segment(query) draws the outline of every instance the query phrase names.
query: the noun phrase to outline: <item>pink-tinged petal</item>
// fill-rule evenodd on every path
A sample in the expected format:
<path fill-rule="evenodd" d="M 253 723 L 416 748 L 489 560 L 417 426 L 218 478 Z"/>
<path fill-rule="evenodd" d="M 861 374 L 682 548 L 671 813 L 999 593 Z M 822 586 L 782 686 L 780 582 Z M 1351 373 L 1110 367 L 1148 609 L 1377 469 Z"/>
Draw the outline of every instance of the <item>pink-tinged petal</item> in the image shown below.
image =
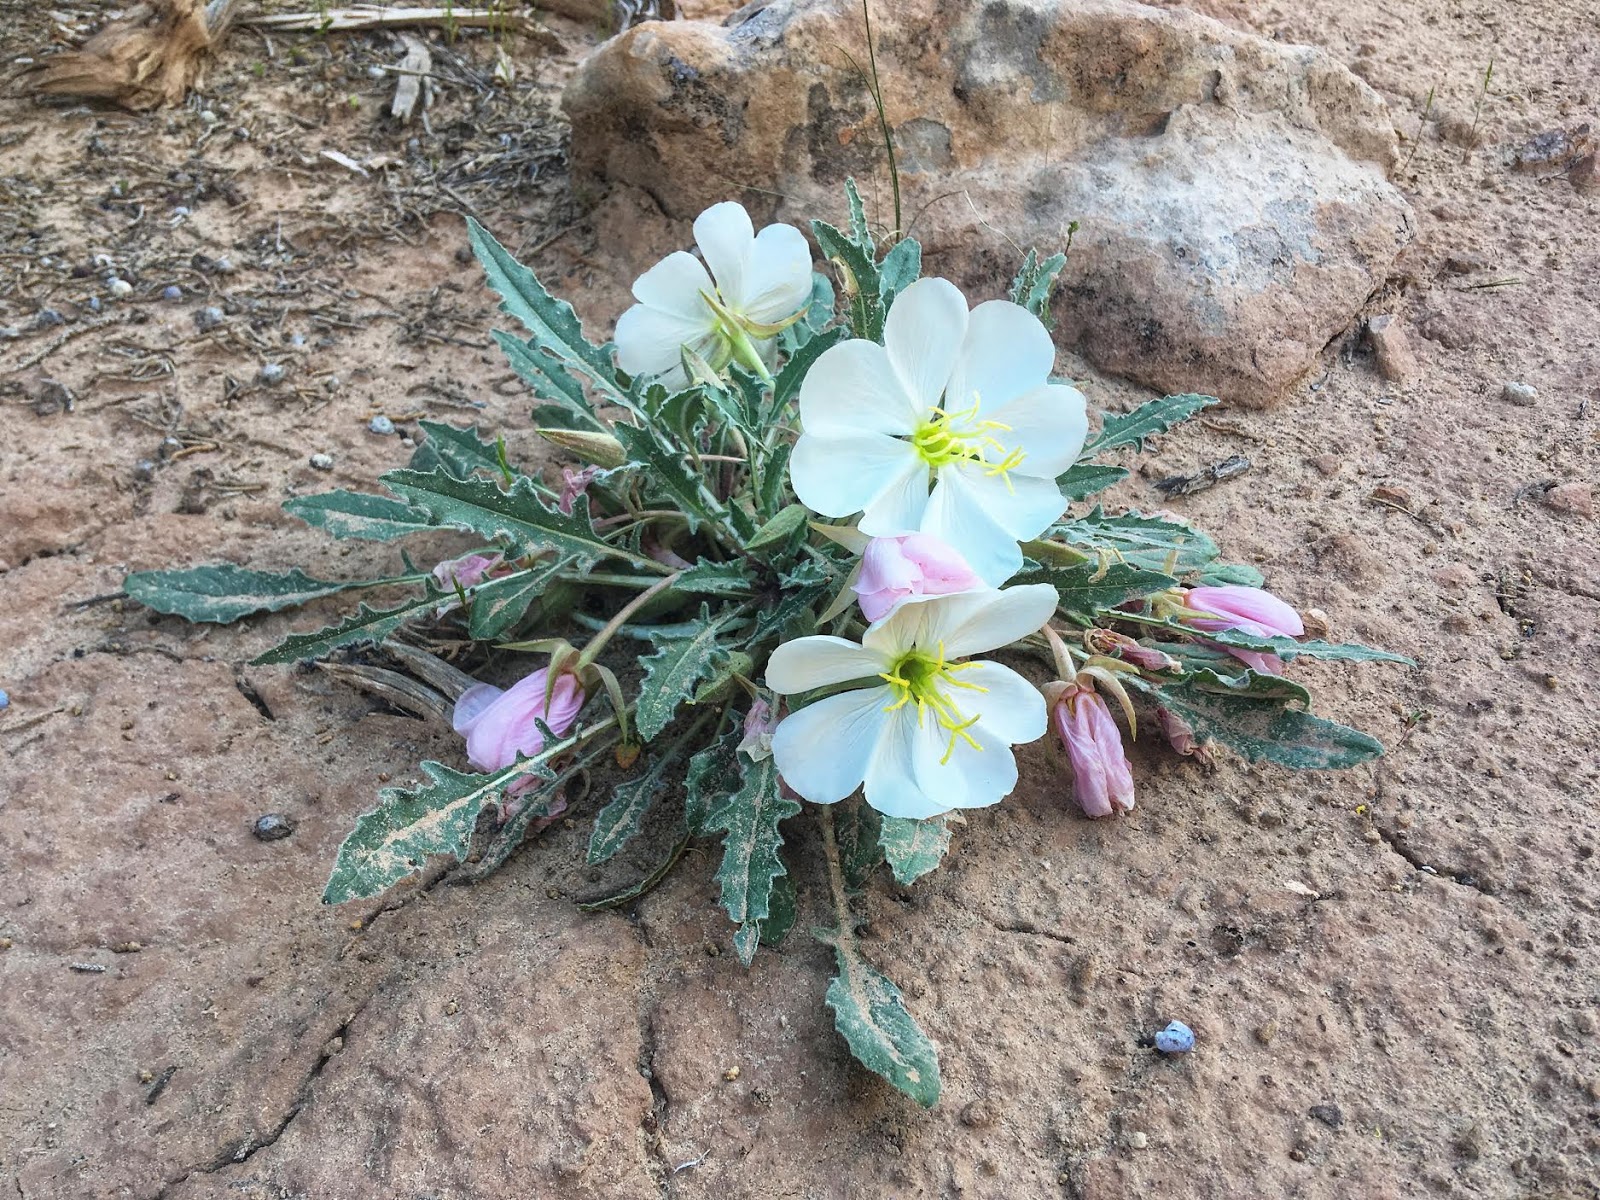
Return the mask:
<path fill-rule="evenodd" d="M 1305 631 L 1299 613 L 1280 598 L 1262 589 L 1237 585 L 1195 587 L 1187 592 L 1186 606 L 1195 610 L 1213 614 L 1226 624 L 1202 625 L 1198 619 L 1190 621 L 1198 628 L 1243 628 L 1246 621 L 1257 627 L 1248 631 L 1262 636 L 1298 637 Z"/>
<path fill-rule="evenodd" d="M 888 357 L 905 388 L 923 414 L 940 406 L 965 338 L 968 321 L 967 303 L 962 293 L 949 281 L 929 277 L 916 281 L 897 297 L 885 321 L 884 342 Z"/>
<path fill-rule="evenodd" d="M 981 588 L 985 585 L 955 550 L 936 538 L 921 533 L 894 537 L 875 538 L 867 545 L 853 590 L 857 593 L 862 611 L 870 622 L 884 618 L 900 600 L 946 595 Z"/>
<path fill-rule="evenodd" d="M 491 555 L 470 554 L 460 558 L 439 563 L 433 568 L 432 573 L 442 589 L 453 590 L 458 583 L 464 589 L 469 589 L 479 584 L 504 562 L 502 554 Z"/>
<path fill-rule="evenodd" d="M 694 223 L 694 236 L 724 301 L 735 305 L 744 296 L 747 262 L 755 237 L 752 223 L 746 210 L 736 202 L 726 201 L 714 205 L 702 212 Z"/>
<path fill-rule="evenodd" d="M 546 705 L 548 670 L 541 669 L 524 678 L 479 710 L 462 731 L 465 737 L 469 761 L 481 771 L 496 771 L 513 764 L 519 755 L 534 755 L 544 748 L 544 738 L 537 725 L 541 722 L 557 737 L 564 735 L 575 721 L 585 698 L 577 679 L 567 672 L 557 679 Z"/>
<path fill-rule="evenodd" d="M 503 694 L 503 690 L 490 684 L 480 683 L 468 688 L 457 700 L 452 715 L 453 730 L 459 735 L 464 736 L 495 700 Z"/>
<path fill-rule="evenodd" d="M 1014 574 L 1022 566 L 1022 555 L 1018 543 L 973 494 L 959 471 L 948 467 L 941 470 L 923 515 L 920 531 L 940 539 L 955 548 L 986 583 L 996 586 Z"/>
<path fill-rule="evenodd" d="M 1026 309 L 1008 301 L 995 300 L 981 304 L 972 310 L 964 340 L 950 379 L 944 407 L 953 412 L 976 406 L 985 417 L 1046 383 L 1055 361 L 1055 346 L 1041 321 Z"/>
<path fill-rule="evenodd" d="M 1134 808 L 1134 782 L 1118 728 L 1102 698 L 1091 691 L 1073 688 L 1063 694 L 1054 706 L 1052 718 L 1057 733 L 1066 749 L 1072 769 L 1074 795 L 1086 815 L 1097 819 Z"/>

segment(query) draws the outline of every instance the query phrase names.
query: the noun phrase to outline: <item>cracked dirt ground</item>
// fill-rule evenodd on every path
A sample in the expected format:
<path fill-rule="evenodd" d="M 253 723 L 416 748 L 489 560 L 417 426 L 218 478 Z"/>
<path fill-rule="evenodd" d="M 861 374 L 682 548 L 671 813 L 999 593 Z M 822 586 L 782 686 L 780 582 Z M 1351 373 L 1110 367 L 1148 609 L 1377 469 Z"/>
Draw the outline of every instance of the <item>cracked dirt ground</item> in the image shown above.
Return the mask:
<path fill-rule="evenodd" d="M 1600 122 L 1600 40 L 1592 3 L 1255 5 L 1217 0 L 1207 10 L 1267 34 L 1325 45 L 1382 91 L 1416 150 L 1400 180 L 1418 212 L 1419 242 L 1374 309 L 1401 312 L 1421 367 L 1407 384 L 1384 383 L 1355 337 L 1331 347 L 1325 372 L 1269 412 L 1221 410 L 1159 446 L 1156 465 L 1112 499 L 1154 508 L 1149 479 L 1246 453 L 1250 473 L 1173 505 L 1344 637 L 1413 653 L 1419 669 L 1299 667 L 1329 712 L 1381 736 L 1392 754 L 1372 770 L 1303 777 L 1226 762 L 1213 775 L 1140 750 L 1140 808 L 1119 824 L 1075 816 L 1049 750 L 1026 753 L 1018 795 L 959 829 L 948 867 L 906 891 L 875 888 L 865 942 L 942 1050 L 945 1100 L 926 1115 L 852 1065 L 821 1007 L 828 952 L 800 935 L 744 971 L 727 951 L 705 847 L 635 909 L 585 916 L 573 906 L 648 868 L 651 843 L 596 877 L 580 863 L 594 797 L 483 885 L 423 881 L 380 902 L 327 910 L 317 899 L 337 843 L 380 785 L 424 756 L 459 763 L 456 739 L 311 673 L 239 666 L 288 630 L 326 623 L 335 605 L 227 629 L 194 628 L 111 599 L 125 570 L 221 559 L 355 577 L 393 563 L 385 547 L 330 543 L 280 513 L 289 492 L 362 485 L 410 451 L 365 429 L 372 413 L 496 424 L 523 461 L 539 461 L 523 397 L 482 338 L 492 307 L 459 252 L 461 222 L 317 156 L 408 153 L 366 68 L 395 57 L 379 38 L 308 39 L 300 67 L 250 33 L 230 42 L 204 96 L 182 112 L 143 117 L 0 100 L 4 209 L 0 341 L 0 689 L 0 1087 L 0 1176 L 23 1198 L 924 1197 L 1600 1197 L 1600 986 L 1595 849 L 1598 560 L 1593 516 L 1552 505 L 1544 484 L 1594 484 L 1600 399 L 1600 200 L 1552 172 L 1511 170 L 1514 150 L 1543 131 Z M 551 164 L 540 178 L 463 192 L 508 244 L 536 247 L 535 266 L 602 328 L 643 262 L 687 239 L 618 196 L 578 227 Z M 94 318 L 78 307 L 97 286 L 97 252 L 144 261 L 135 295 Z M 1175 1016 L 1199 1034 L 1193 1055 L 1163 1061 L 1140 1041 Z M 182 274 L 183 302 L 162 302 L 163 271 L 196 255 L 234 258 L 238 272 Z M 13 6 L 0 16 L 5 47 L 42 45 L 49 17 Z M 130 197 L 156 219 L 182 204 L 192 216 L 156 239 L 131 231 Z M 528 57 L 519 87 L 554 90 L 569 59 Z M 267 811 L 296 820 L 291 838 L 257 842 L 250 822 Z M 439 133 L 429 152 L 472 157 L 471 132 Z M 196 309 L 232 305 L 219 332 L 197 338 Z M 1094 402 L 1120 406 L 1136 393 L 1090 377 Z M 1534 407 L 1500 399 L 1508 378 L 1539 389 Z M 289 363 L 285 386 L 253 384 L 263 361 Z M 255 134 L 207 138 L 204 110 Z M 816 830 L 802 817 L 792 835 L 809 864 Z M 35 328 L 41 303 L 80 322 Z M 560 27 L 573 54 L 591 35 Z"/>

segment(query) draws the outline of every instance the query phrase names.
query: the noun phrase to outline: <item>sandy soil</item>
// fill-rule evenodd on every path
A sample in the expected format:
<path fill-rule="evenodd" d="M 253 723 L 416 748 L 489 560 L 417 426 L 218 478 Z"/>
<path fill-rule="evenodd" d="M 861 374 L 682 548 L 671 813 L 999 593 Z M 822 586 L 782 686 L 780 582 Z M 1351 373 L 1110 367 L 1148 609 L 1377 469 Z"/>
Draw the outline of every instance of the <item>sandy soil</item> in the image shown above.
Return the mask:
<path fill-rule="evenodd" d="M 1592 506 L 1600 415 L 1600 195 L 1572 186 L 1558 161 L 1515 161 L 1532 137 L 1600 121 L 1600 26 L 1589 2 L 1258 5 L 1212 0 L 1206 11 L 1270 36 L 1325 45 L 1384 94 L 1409 145 L 1401 182 L 1419 215 L 1420 240 L 1372 311 L 1399 313 L 1419 365 L 1410 381 L 1386 383 L 1355 331 L 1329 349 L 1324 370 L 1272 412 L 1224 411 L 1170 439 L 1117 499 L 1153 506 L 1148 478 L 1247 453 L 1249 474 L 1174 505 L 1344 637 L 1414 654 L 1418 670 L 1305 665 L 1326 711 L 1383 737 L 1392 754 L 1374 769 L 1314 777 L 1225 763 L 1213 774 L 1141 751 L 1141 806 L 1129 820 L 1093 825 L 1074 813 L 1048 749 L 1027 753 L 1018 795 L 960 830 L 948 868 L 907 891 L 877 889 L 867 941 L 942 1049 L 946 1099 L 926 1115 L 852 1064 L 821 1009 L 827 952 L 801 937 L 742 970 L 713 907 L 712 855 L 698 852 L 634 911 L 586 917 L 573 906 L 644 870 L 660 847 L 644 844 L 597 876 L 581 864 L 589 801 L 484 885 L 404 888 L 385 902 L 327 910 L 317 899 L 338 842 L 381 784 L 426 756 L 458 761 L 456 739 L 312 673 L 241 666 L 288 630 L 326 624 L 337 603 L 226 629 L 187 626 L 114 598 L 126 570 L 223 560 L 355 577 L 393 564 L 393 549 L 328 541 L 278 511 L 288 495 L 366 483 L 410 454 L 401 437 L 368 433 L 372 415 L 487 422 L 536 463 L 525 397 L 484 337 L 493 309 L 465 255 L 460 209 L 472 208 L 602 329 L 647 258 L 686 237 L 620 196 L 586 220 L 566 193 L 554 95 L 593 32 L 560 24 L 561 54 L 513 44 L 518 82 L 496 91 L 487 37 L 434 46 L 445 81 L 427 131 L 383 117 L 398 51 L 389 35 L 233 35 L 207 85 L 184 109 L 145 116 L 0 99 L 0 689 L 0 1151 L 0 1171 L 19 1197 L 1079 1197 L 1600 1197 L 1600 878 L 1594 861 L 1600 581 Z M 0 15 L 7 58 L 51 39 L 45 10 L 11 3 Z M 1141 1042 L 1173 1017 L 1198 1031 L 1193 1055 L 1161 1060 Z M 250 825 L 268 811 L 295 819 L 291 838 L 259 842 Z M 1139 398 L 1114 380 L 1092 383 L 1106 407 Z M 1508 379 L 1538 389 L 1531 407 L 1501 397 Z M 326 158 L 327 149 L 368 165 L 363 177 Z"/>

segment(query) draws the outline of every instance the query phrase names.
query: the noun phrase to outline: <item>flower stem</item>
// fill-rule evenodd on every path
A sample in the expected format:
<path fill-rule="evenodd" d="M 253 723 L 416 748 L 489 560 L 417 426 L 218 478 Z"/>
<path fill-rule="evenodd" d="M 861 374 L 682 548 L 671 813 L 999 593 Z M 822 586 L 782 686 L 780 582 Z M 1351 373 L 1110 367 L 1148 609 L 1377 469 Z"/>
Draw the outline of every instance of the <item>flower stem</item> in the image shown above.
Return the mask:
<path fill-rule="evenodd" d="M 576 666 L 579 671 L 586 668 L 595 661 L 608 642 L 633 614 L 656 596 L 677 582 L 682 572 L 674 571 L 651 586 L 620 609 L 594 637 L 588 642 L 578 658 Z"/>
<path fill-rule="evenodd" d="M 849 951 L 854 949 L 855 936 L 851 911 L 844 879 L 839 847 L 837 842 L 831 805 L 817 805 L 818 824 L 822 835 L 831 896 L 838 918 L 838 926 L 834 944 L 840 949 Z"/>

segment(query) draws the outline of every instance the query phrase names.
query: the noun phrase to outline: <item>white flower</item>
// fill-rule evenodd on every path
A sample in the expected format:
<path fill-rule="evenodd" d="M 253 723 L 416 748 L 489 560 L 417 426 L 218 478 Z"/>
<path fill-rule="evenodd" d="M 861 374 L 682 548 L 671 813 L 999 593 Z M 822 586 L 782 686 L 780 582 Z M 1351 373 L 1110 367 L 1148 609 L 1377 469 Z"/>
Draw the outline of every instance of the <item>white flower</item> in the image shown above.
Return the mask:
<path fill-rule="evenodd" d="M 618 321 L 615 336 L 619 366 L 630 375 L 658 376 L 671 388 L 687 384 L 681 356 L 685 346 L 719 371 L 736 358 L 752 370 L 765 371 L 775 359 L 775 335 L 804 310 L 812 290 L 811 255 L 803 234 L 792 226 L 773 223 L 756 235 L 747 212 L 736 202 L 721 202 L 704 211 L 694 222 L 694 235 L 706 265 L 685 250 L 672 253 L 636 280 L 631 291 L 639 303 L 627 310 Z"/>
<path fill-rule="evenodd" d="M 923 819 L 952 809 L 993 805 L 1013 789 L 1018 774 L 1010 746 L 1039 739 L 1046 729 L 1046 707 L 1040 692 L 1018 673 L 992 662 L 962 662 L 962 657 L 1008 644 L 1039 629 L 1056 609 L 1056 589 L 1039 584 L 953 595 L 903 606 L 867 631 L 861 644 L 830 636 L 803 637 L 780 645 L 769 660 L 765 683 L 779 694 L 797 694 L 857 680 L 862 685 L 820 699 L 784 717 L 772 737 L 772 750 L 783 779 L 798 794 L 814 803 L 834 803 L 863 786 L 867 803 L 887 816 Z"/>
<path fill-rule="evenodd" d="M 1047 382 L 1056 355 L 1047 329 L 1026 309 L 1005 301 L 988 301 L 969 312 L 964 295 L 948 281 L 930 278 L 914 283 L 896 299 L 886 319 L 883 345 L 851 339 L 824 352 L 808 371 L 800 390 L 801 435 L 794 450 L 790 478 L 799 501 L 822 515 L 841 518 L 862 511 L 859 530 L 872 536 L 929 533 L 954 547 L 986 582 L 997 585 L 1021 567 L 1020 541 L 1039 536 L 1067 507 L 1054 479 L 1075 462 L 1087 434 L 1086 401 L 1076 389 Z"/>

